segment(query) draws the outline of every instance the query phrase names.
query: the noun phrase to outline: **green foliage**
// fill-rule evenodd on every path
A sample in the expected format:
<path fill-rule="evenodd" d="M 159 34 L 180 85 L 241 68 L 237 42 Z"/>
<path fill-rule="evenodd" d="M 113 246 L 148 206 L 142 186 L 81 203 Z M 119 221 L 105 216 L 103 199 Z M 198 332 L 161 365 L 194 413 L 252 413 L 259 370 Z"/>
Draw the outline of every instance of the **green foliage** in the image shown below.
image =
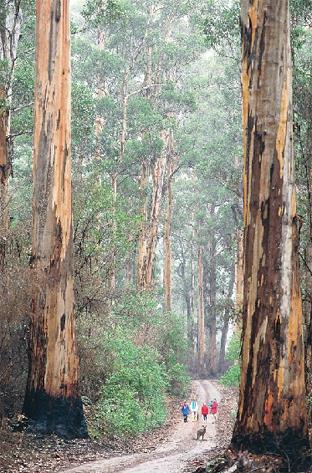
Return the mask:
<path fill-rule="evenodd" d="M 165 395 L 167 384 L 165 371 L 159 360 L 159 356 L 156 350 L 147 346 L 138 346 L 130 339 L 128 334 L 118 330 L 108 338 L 106 348 L 112 353 L 113 359 L 112 373 L 108 378 L 103 389 L 98 405 L 96 417 L 96 424 L 99 430 L 104 426 L 106 431 L 119 434 L 136 434 L 155 427 L 163 423 L 166 417 Z"/>
<path fill-rule="evenodd" d="M 231 337 L 226 353 L 226 360 L 231 361 L 233 364 L 224 374 L 220 379 L 221 383 L 227 386 L 239 386 L 240 378 L 240 364 L 239 364 L 241 348 L 241 338 L 239 334 L 235 333 Z"/>
<path fill-rule="evenodd" d="M 238 47 L 240 35 L 239 21 L 240 13 L 240 4 L 239 0 L 230 1 L 226 0 L 211 0 L 207 2 L 203 14 L 205 18 L 203 28 L 206 36 L 206 40 L 209 47 L 217 48 L 221 47 L 224 51 L 224 47 L 229 48 Z"/>
<path fill-rule="evenodd" d="M 188 342 L 185 336 L 186 330 L 186 320 L 174 313 L 161 314 L 160 321 L 160 326 L 158 340 L 158 348 L 163 358 L 166 368 L 171 394 L 184 397 L 188 390 L 191 380 L 186 371 L 188 352 Z"/>
<path fill-rule="evenodd" d="M 83 13 L 86 19 L 94 26 L 98 26 L 102 24 L 108 24 L 113 23 L 126 17 L 130 7 L 130 2 L 126 0 L 87 0 Z"/>
<path fill-rule="evenodd" d="M 81 370 L 82 389 L 84 395 L 91 399 L 95 406 L 90 420 L 91 430 L 95 436 L 99 436 L 104 432 L 113 432 L 119 435 L 132 435 L 154 428 L 163 423 L 166 417 L 166 398 L 168 394 L 182 397 L 187 394 L 191 382 L 186 370 L 188 347 L 185 337 L 185 324 L 183 318 L 171 313 L 164 314 L 154 297 L 147 293 L 137 293 L 133 291 L 122 298 L 114 307 L 107 319 L 81 316 L 78 320 L 79 344 L 82 361 Z M 87 329 L 93 327 L 92 333 Z"/>
<path fill-rule="evenodd" d="M 240 359 L 241 345 L 241 339 L 240 335 L 235 333 L 236 334 L 233 334 L 229 342 L 226 353 L 226 359 L 233 362 L 237 361 Z"/>
<path fill-rule="evenodd" d="M 234 364 L 233 366 L 228 369 L 224 375 L 220 378 L 220 382 L 226 386 L 231 387 L 239 386 L 240 380 L 240 365 L 238 364 Z"/>

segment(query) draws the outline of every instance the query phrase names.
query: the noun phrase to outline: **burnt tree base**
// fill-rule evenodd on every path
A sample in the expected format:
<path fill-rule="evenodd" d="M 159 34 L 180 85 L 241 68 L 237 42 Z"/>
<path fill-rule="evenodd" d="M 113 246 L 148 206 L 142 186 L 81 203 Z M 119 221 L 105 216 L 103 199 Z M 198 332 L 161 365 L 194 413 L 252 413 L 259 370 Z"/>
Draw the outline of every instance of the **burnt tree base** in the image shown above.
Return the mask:
<path fill-rule="evenodd" d="M 256 435 L 255 434 L 243 435 L 245 434 L 234 433 L 231 444 L 231 447 L 237 451 L 246 451 L 258 455 L 277 455 L 284 458 L 288 466 L 291 466 L 291 471 L 303 471 L 303 469 L 312 466 L 312 454 L 309 442 L 309 440 L 292 429 L 288 429 L 282 434 L 277 435 L 269 431 L 262 432 Z"/>
<path fill-rule="evenodd" d="M 45 434 L 55 434 L 65 439 L 82 438 L 87 438 L 88 434 L 87 427 L 83 411 L 83 405 L 80 398 L 74 398 L 54 397 L 42 391 L 26 393 L 23 409 L 23 414 L 27 417 L 28 421 L 27 431 Z"/>

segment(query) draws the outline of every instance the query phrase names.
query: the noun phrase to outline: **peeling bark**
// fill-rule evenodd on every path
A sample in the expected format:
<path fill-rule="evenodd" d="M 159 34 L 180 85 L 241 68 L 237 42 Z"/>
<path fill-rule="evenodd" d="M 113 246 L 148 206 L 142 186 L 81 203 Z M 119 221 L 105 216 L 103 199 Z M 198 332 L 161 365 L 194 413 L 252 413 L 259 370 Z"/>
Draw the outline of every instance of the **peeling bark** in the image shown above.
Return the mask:
<path fill-rule="evenodd" d="M 243 104 L 244 180 L 244 287 L 242 368 L 239 409 L 232 442 L 234 446 L 257 451 L 286 452 L 288 456 L 300 455 L 300 448 L 308 446 L 305 394 L 304 355 L 302 325 L 302 309 L 299 283 L 298 238 L 294 178 L 292 104 L 292 86 L 288 0 L 242 0 L 242 82 Z"/>
<path fill-rule="evenodd" d="M 33 201 L 33 238 L 32 261 L 37 280 L 32 300 L 31 324 L 29 354 L 30 365 L 23 411 L 29 419 L 30 428 L 45 433 L 54 433 L 68 438 L 77 437 L 85 437 L 87 433 L 78 386 L 78 358 L 76 349 L 74 307 L 73 275 L 71 175 L 70 98 L 70 47 L 69 0 L 37 0 L 36 5 L 36 74 L 33 178 L 34 182 Z"/>

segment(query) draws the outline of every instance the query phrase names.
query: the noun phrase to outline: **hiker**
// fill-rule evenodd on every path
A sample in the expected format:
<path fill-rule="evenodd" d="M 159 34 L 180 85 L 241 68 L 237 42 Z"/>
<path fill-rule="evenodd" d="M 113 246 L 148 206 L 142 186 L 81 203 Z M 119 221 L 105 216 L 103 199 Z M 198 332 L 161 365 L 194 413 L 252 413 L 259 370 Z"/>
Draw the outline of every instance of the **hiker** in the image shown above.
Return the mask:
<path fill-rule="evenodd" d="M 211 412 L 213 415 L 215 419 L 218 411 L 218 404 L 216 399 L 214 399 L 211 406 Z"/>
<path fill-rule="evenodd" d="M 187 422 L 188 421 L 188 417 L 190 413 L 190 409 L 189 406 L 186 401 L 182 404 L 181 409 L 181 410 L 184 420 L 184 422 Z"/>
<path fill-rule="evenodd" d="M 193 421 L 197 421 L 198 419 L 198 404 L 196 400 L 194 399 L 193 398 L 190 405 L 190 409 L 192 413 L 192 419 Z"/>
<path fill-rule="evenodd" d="M 205 421 L 207 421 L 207 417 L 209 412 L 209 409 L 206 403 L 203 403 L 201 410 L 201 414 L 202 414 L 204 422 Z"/>

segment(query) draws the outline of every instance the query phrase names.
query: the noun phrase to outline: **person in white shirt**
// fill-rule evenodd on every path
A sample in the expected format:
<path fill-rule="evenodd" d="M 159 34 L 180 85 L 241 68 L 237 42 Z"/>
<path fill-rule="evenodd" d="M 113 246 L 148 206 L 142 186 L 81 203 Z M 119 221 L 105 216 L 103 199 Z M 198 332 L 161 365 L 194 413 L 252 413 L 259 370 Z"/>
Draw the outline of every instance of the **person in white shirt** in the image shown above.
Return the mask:
<path fill-rule="evenodd" d="M 192 399 L 190 404 L 190 408 L 192 415 L 192 419 L 193 421 L 197 421 L 198 419 L 198 404 L 196 400 L 194 399 Z"/>

